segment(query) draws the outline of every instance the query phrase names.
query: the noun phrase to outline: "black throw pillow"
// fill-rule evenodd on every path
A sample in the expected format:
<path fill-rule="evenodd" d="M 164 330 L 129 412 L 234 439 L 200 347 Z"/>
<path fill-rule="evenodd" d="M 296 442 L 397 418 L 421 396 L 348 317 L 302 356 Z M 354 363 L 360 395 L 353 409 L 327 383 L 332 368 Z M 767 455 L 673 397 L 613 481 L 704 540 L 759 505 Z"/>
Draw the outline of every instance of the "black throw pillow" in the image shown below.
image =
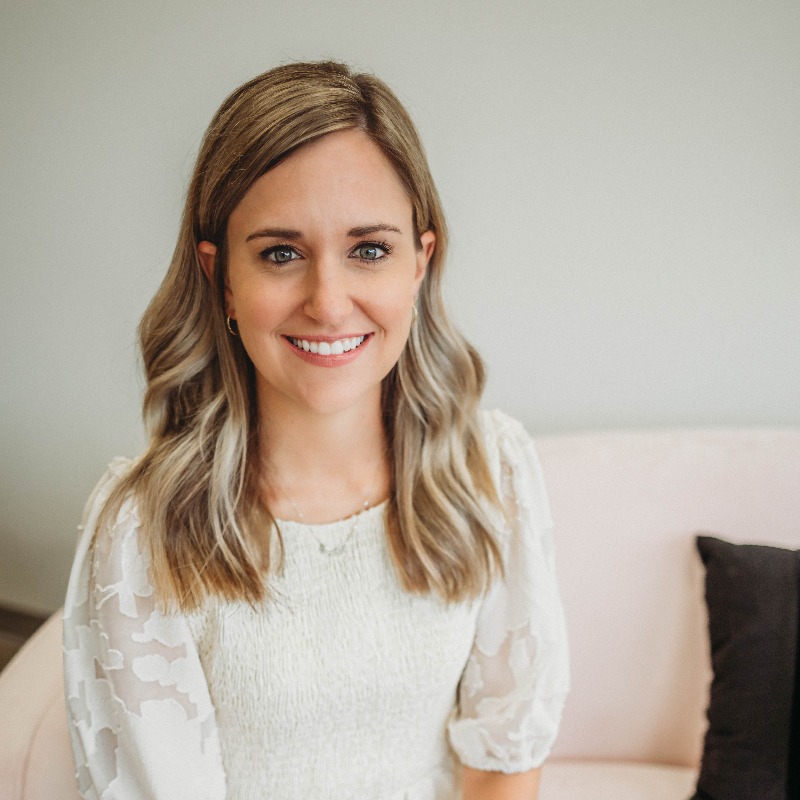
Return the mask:
<path fill-rule="evenodd" d="M 800 551 L 757 545 L 737 545 L 709 536 L 697 536 L 697 547 L 706 570 L 705 594 L 708 611 L 713 676 L 708 713 L 708 724 L 697 790 L 692 800 L 800 800 L 800 691 L 798 671 L 798 642 L 800 638 Z"/>

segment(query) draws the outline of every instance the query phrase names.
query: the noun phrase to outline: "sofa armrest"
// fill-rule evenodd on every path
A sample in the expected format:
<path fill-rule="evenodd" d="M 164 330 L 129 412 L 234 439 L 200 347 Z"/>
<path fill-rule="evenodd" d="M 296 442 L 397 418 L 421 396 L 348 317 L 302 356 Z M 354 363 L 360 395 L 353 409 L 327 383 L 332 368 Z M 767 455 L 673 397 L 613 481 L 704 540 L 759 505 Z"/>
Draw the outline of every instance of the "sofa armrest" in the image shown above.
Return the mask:
<path fill-rule="evenodd" d="M 79 800 L 68 732 L 63 683 L 62 650 L 62 615 L 60 609 L 39 629 L 15 656 L 0 675 L 0 797 L 9 800 Z"/>

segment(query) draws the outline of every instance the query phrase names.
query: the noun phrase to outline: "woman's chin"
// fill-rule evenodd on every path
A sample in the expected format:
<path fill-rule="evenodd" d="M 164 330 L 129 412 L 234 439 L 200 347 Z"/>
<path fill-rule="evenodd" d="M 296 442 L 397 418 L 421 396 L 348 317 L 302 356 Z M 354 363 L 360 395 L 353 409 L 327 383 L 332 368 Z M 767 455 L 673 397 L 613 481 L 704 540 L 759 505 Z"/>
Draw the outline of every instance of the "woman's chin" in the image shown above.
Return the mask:
<path fill-rule="evenodd" d="M 317 417 L 360 417 L 369 418 L 379 411 L 381 394 L 380 385 L 368 391 L 355 391 L 353 385 L 329 385 L 314 387 L 304 387 L 300 390 L 290 393 L 261 392 L 259 399 L 262 412 L 268 416 L 283 415 Z"/>

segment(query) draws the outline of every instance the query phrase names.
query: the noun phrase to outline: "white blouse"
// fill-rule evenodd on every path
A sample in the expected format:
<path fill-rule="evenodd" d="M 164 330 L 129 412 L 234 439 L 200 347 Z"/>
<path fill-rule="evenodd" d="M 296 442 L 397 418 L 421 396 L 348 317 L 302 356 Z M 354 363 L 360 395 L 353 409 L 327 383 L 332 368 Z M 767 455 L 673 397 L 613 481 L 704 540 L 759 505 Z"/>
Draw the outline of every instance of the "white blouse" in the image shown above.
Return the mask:
<path fill-rule="evenodd" d="M 193 615 L 164 614 L 156 603 L 134 503 L 124 504 L 113 527 L 93 535 L 100 508 L 129 462 L 115 459 L 89 500 L 65 604 L 64 621 L 65 682 L 72 742 L 82 796 L 99 800 L 219 800 L 294 799 L 454 800 L 460 796 L 457 762 L 484 770 L 519 772 L 541 765 L 555 738 L 568 685 L 567 641 L 554 570 L 552 523 L 533 442 L 518 423 L 497 411 L 481 415 L 490 467 L 511 521 L 495 515 L 505 571 L 478 600 L 448 604 L 433 596 L 411 595 L 399 586 L 386 544 L 383 504 L 342 522 L 319 525 L 279 522 L 287 556 L 283 574 L 270 577 L 277 599 L 258 607 L 212 599 Z"/>

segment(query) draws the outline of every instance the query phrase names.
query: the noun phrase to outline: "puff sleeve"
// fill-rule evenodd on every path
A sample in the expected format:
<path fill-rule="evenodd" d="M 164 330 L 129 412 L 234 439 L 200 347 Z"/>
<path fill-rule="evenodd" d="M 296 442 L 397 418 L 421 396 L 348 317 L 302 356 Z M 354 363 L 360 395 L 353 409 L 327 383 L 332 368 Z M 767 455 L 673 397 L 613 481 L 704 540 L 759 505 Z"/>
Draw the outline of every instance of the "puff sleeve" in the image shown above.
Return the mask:
<path fill-rule="evenodd" d="M 531 439 L 520 424 L 497 411 L 484 417 L 488 455 L 506 512 L 498 537 L 504 561 L 504 576 L 498 576 L 486 592 L 478 617 L 475 639 L 459 687 L 457 707 L 448 725 L 449 740 L 461 763 L 476 769 L 508 773 L 521 772 L 540 766 L 548 754 L 557 733 L 569 682 L 568 650 L 564 617 L 556 580 L 553 546 L 553 526 L 538 460 Z"/>
<path fill-rule="evenodd" d="M 201 800 L 224 800 L 226 788 L 214 710 L 201 664 L 185 616 L 163 614 L 154 598 L 147 553 L 139 539 L 139 525 L 133 501 L 125 501 L 114 524 L 94 535 L 98 515 L 111 490 L 129 466 L 125 459 L 116 459 L 98 485 L 86 506 L 81 536 L 71 574 L 64 610 L 64 675 L 69 727 L 80 792 L 86 800 L 160 800 L 187 796 Z"/>

